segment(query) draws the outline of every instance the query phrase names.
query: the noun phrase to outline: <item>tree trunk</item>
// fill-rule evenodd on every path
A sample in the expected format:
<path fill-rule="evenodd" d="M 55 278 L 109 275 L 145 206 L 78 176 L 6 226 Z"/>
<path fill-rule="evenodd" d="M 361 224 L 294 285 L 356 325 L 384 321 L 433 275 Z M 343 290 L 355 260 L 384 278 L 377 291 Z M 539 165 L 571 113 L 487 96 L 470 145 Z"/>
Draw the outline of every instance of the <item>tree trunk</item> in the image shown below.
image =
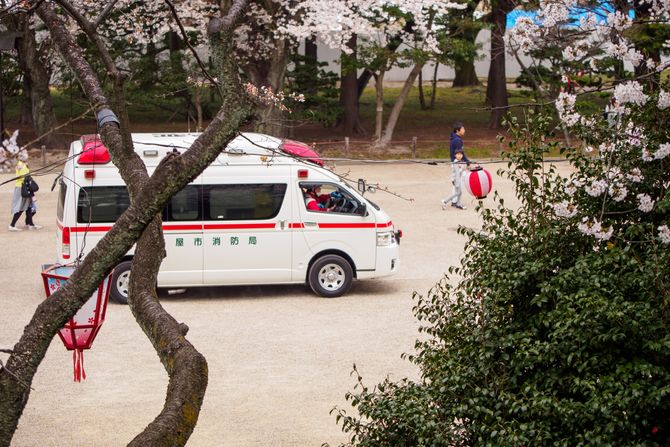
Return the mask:
<path fill-rule="evenodd" d="M 23 80 L 23 88 L 21 105 L 20 112 L 20 124 L 32 126 L 33 122 L 32 117 L 32 109 L 31 105 L 32 91 L 30 80 L 30 76 L 27 75 L 28 72 L 25 66 L 25 61 L 23 57 L 18 57 L 19 65 L 21 72 L 24 73 Z"/>
<path fill-rule="evenodd" d="M 283 39 L 276 41 L 268 59 L 264 59 L 252 61 L 243 67 L 245 72 L 253 84 L 258 87 L 271 87 L 274 93 L 282 91 L 284 87 L 285 77 L 289 56 L 289 42 Z M 276 107 L 259 106 L 257 109 L 257 119 L 254 123 L 255 131 L 272 135 L 278 137 L 284 137 L 288 134 L 287 125 L 287 114 Z"/>
<path fill-rule="evenodd" d="M 46 65 L 40 58 L 34 31 L 29 25 L 28 15 L 21 14 L 19 27 L 23 34 L 20 43 L 18 54 L 21 68 L 25 69 L 24 76 L 28 79 L 32 120 L 33 126 L 38 137 L 44 135 L 40 142 L 50 147 L 58 147 L 63 144 L 62 138 L 51 132 L 58 124 L 55 114 L 49 86 L 50 76 L 46 69 Z"/>
<path fill-rule="evenodd" d="M 341 91 L 340 101 L 343 108 L 343 114 L 340 122 L 339 127 L 343 134 L 350 137 L 356 134 L 362 134 L 363 130 L 360 123 L 359 112 L 359 99 L 358 95 L 357 66 L 356 45 L 357 38 L 354 34 L 347 44 L 352 51 L 351 55 L 342 52 L 341 73 L 341 83 L 340 87 Z"/>
<path fill-rule="evenodd" d="M 464 61 L 454 67 L 455 71 L 455 76 L 451 87 L 466 87 L 477 86 L 481 84 L 477 76 L 475 69 L 474 61 Z"/>
<path fill-rule="evenodd" d="M 499 128 L 503 117 L 506 112 L 508 104 L 506 81 L 505 56 L 505 46 L 503 37 L 506 29 L 506 17 L 508 9 L 511 5 L 505 1 L 499 0 L 493 4 L 492 19 L 493 26 L 491 32 L 491 58 L 487 86 L 487 102 L 492 108 L 489 123 L 489 128 L 495 129 Z"/>
<path fill-rule="evenodd" d="M 417 63 L 411 71 L 402 88 L 400 94 L 395 103 L 389 116 L 383 136 L 379 141 L 376 146 L 382 148 L 387 146 L 392 139 L 394 130 L 398 120 L 401 111 L 412 87 L 423 67 L 423 63 Z"/>
<path fill-rule="evenodd" d="M 454 68 L 455 75 L 452 87 L 468 87 L 477 86 L 481 84 L 478 78 L 475 70 L 474 59 L 462 58 L 457 58 Z M 474 46 L 476 41 L 477 36 L 479 29 L 465 28 L 467 29 L 461 31 L 462 39 Z"/>
<path fill-rule="evenodd" d="M 383 97 L 384 99 L 383 81 L 385 73 L 384 71 L 380 71 L 376 77 L 375 90 L 376 88 L 376 115 L 375 136 L 375 140 L 379 141 L 381 139 L 383 123 Z"/>
<path fill-rule="evenodd" d="M 431 110 L 434 109 L 436 99 L 437 85 L 437 79 L 439 63 L 435 62 L 433 77 L 431 83 L 432 83 L 431 96 L 430 106 L 429 107 Z"/>
<path fill-rule="evenodd" d="M 419 72 L 418 79 L 418 91 L 420 106 L 421 110 L 425 110 L 427 109 L 423 88 L 423 74 L 422 76 L 423 71 L 422 70 Z"/>

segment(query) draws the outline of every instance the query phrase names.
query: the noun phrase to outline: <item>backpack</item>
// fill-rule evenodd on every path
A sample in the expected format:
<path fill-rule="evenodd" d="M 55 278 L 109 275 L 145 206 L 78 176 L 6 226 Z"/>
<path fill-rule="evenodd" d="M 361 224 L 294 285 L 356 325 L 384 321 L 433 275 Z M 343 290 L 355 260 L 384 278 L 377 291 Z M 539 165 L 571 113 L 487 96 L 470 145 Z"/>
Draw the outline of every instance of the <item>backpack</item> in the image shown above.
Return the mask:
<path fill-rule="evenodd" d="M 21 186 L 21 196 L 25 198 L 29 198 L 33 196 L 39 189 L 38 183 L 34 181 L 30 175 L 26 175 Z"/>

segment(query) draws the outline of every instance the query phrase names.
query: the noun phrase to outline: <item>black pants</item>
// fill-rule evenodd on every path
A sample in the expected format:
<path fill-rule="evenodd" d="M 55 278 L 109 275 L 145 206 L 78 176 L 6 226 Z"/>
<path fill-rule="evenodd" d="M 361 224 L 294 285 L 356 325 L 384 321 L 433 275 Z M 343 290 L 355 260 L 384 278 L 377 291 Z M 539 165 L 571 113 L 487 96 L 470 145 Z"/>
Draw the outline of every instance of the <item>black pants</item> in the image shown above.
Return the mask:
<path fill-rule="evenodd" d="M 30 226 L 34 225 L 32 219 L 33 215 L 34 215 L 29 207 L 26 211 L 25 224 L 29 226 Z M 22 213 L 22 211 L 15 213 L 13 217 L 11 222 L 11 226 L 15 226 L 15 225 L 18 221 Z"/>

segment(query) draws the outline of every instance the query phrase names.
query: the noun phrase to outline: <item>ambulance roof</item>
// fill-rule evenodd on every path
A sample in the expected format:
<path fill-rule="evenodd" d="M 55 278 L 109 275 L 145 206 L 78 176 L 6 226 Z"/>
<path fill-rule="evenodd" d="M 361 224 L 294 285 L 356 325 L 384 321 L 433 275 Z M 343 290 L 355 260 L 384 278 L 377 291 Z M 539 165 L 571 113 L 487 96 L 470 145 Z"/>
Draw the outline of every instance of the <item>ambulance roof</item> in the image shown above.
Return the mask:
<path fill-rule="evenodd" d="M 258 164 L 262 157 L 273 157 L 273 163 L 291 162 L 294 157 L 282 152 L 281 147 L 283 140 L 272 136 L 258 133 L 244 132 L 233 139 L 213 164 Z M 174 151 L 183 152 L 189 148 L 198 137 L 200 133 L 133 133 L 131 135 L 136 153 L 140 155 L 146 166 L 155 166 L 164 158 L 167 153 Z M 70 153 L 76 164 L 84 166 L 88 164 L 98 164 L 100 157 L 97 152 L 106 152 L 98 136 L 92 135 L 85 135 L 79 140 L 72 143 Z M 93 149 L 87 157 L 88 163 L 84 159 L 84 155 L 80 156 L 75 155 L 83 151 L 87 153 L 89 149 Z M 92 155 L 94 150 L 97 155 Z"/>

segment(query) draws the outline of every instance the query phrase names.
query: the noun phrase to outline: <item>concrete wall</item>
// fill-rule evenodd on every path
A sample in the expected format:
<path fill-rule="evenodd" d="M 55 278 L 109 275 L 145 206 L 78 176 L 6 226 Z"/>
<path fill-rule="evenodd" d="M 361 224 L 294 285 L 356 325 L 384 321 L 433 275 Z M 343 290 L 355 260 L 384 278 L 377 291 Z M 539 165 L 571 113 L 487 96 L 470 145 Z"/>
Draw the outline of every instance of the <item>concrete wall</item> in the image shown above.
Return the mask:
<path fill-rule="evenodd" d="M 482 30 L 477 37 L 477 43 L 481 43 L 482 47 L 478 54 L 481 57 L 475 63 L 475 67 L 477 74 L 480 78 L 485 78 L 488 76 L 490 47 L 490 30 Z M 332 49 L 323 44 L 319 44 L 318 49 L 318 57 L 320 61 L 328 62 L 329 66 L 329 70 L 339 73 L 339 61 L 340 54 L 339 50 Z M 412 68 L 393 68 L 384 78 L 388 81 L 404 81 Z M 515 78 L 520 74 L 521 70 L 519 65 L 513 57 L 508 56 L 506 63 L 507 78 Z M 438 69 L 438 80 L 453 80 L 454 76 L 454 70 L 450 67 L 440 65 Z M 423 77 L 427 80 L 432 79 L 434 68 L 434 64 L 430 63 L 423 68 Z"/>

